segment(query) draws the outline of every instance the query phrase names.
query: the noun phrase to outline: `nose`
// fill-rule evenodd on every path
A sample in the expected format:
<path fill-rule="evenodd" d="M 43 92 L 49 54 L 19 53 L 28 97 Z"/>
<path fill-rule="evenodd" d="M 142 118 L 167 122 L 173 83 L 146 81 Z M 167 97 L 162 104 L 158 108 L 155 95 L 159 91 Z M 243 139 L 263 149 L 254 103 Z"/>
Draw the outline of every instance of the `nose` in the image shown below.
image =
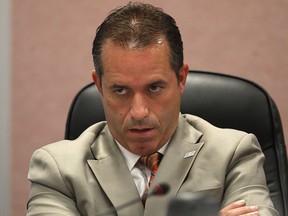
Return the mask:
<path fill-rule="evenodd" d="M 145 98 L 139 94 L 135 94 L 132 100 L 131 104 L 131 108 L 130 112 L 131 116 L 134 120 L 140 121 L 147 117 L 148 115 L 148 109 L 146 105 Z"/>

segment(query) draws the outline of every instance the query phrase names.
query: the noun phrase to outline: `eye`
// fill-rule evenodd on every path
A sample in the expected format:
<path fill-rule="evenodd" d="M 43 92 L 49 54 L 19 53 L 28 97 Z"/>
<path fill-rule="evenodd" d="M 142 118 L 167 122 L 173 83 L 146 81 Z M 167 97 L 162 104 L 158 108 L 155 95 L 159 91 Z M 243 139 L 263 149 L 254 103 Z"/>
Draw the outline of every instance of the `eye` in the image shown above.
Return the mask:
<path fill-rule="evenodd" d="M 160 91 L 162 87 L 158 85 L 151 85 L 149 88 L 150 91 L 152 92 L 156 92 Z"/>
<path fill-rule="evenodd" d="M 121 95 L 123 95 L 127 93 L 129 91 L 125 88 L 119 87 L 117 88 L 116 88 L 113 90 L 116 94 Z"/>

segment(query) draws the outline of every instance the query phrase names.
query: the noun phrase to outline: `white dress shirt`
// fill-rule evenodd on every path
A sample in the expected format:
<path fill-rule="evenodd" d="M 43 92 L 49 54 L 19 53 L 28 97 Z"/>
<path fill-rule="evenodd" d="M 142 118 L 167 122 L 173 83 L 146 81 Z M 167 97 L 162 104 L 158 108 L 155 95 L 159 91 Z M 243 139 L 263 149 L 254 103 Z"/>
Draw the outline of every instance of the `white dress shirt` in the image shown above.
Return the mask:
<path fill-rule="evenodd" d="M 116 141 L 125 159 L 127 165 L 130 171 L 134 181 L 139 193 L 140 197 L 142 197 L 148 184 L 151 174 L 151 172 L 148 167 L 147 167 L 143 164 L 138 162 L 138 161 L 141 156 L 142 155 L 137 155 L 129 151 Z M 158 152 L 164 155 L 166 150 L 168 146 L 169 140 L 163 147 L 158 150 Z"/>

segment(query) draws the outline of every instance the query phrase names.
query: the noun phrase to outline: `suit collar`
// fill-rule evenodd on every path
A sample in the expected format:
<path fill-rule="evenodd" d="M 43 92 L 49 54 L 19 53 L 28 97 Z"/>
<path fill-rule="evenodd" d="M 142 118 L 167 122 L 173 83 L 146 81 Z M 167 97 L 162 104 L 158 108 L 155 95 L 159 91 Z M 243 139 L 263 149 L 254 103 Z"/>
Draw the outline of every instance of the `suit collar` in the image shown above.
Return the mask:
<path fill-rule="evenodd" d="M 155 215 L 155 212 L 160 215 L 165 215 L 165 211 L 168 207 L 169 200 L 177 194 L 198 154 L 204 143 L 198 142 L 203 134 L 195 129 L 180 115 L 179 118 L 179 123 L 160 165 L 156 175 L 152 183 L 151 188 L 153 188 L 160 183 L 165 183 L 171 186 L 170 191 L 167 196 L 159 197 L 150 197 L 147 199 L 145 211 L 144 215 Z M 99 183 L 115 207 L 132 200 L 140 198 L 135 184 L 124 159 L 107 126 L 106 126 L 99 135 L 91 147 L 91 150 L 96 160 L 88 160 L 88 163 Z M 144 210 L 141 202 L 140 202 L 118 212 L 118 215 L 131 215 L 132 211 L 134 216 L 143 215 Z"/>
<path fill-rule="evenodd" d="M 114 207 L 116 207 L 135 199 L 140 199 L 138 192 L 128 168 L 125 162 L 125 160 L 120 151 L 111 134 L 106 126 L 95 141 L 93 145 L 91 146 L 91 150 L 96 160 L 88 160 L 88 163 L 99 183 L 106 194 L 108 196 Z M 142 215 L 144 210 L 141 201 L 128 208 L 124 208 L 116 214 L 120 215 L 129 215 L 132 211 L 135 216 Z"/>
<path fill-rule="evenodd" d="M 171 198 L 176 196 L 179 190 L 191 168 L 196 158 L 204 143 L 199 141 L 202 136 L 202 133 L 193 128 L 182 116 L 180 116 L 178 126 L 169 144 L 169 146 L 161 162 L 156 175 L 151 185 L 151 188 L 155 187 L 157 184 L 164 183 L 170 185 L 170 191 L 167 196 L 164 196 L 160 198 L 156 197 L 152 197 L 148 198 L 146 202 L 145 215 L 154 215 L 153 212 L 162 215 L 166 215 L 165 211 L 168 207 L 169 202 Z"/>

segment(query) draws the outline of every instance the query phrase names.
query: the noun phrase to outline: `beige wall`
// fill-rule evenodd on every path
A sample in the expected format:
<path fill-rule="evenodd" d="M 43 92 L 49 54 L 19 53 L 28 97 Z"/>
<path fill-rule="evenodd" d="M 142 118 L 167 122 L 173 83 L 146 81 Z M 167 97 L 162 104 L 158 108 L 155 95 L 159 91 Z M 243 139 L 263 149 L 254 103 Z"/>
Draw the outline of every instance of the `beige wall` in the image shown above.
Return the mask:
<path fill-rule="evenodd" d="M 111 9 L 128 1 L 98 0 L 87 0 L 83 1 L 75 0 L 12 0 L 12 22 L 13 45 L 12 54 L 12 150 L 12 202 L 11 211 L 13 216 L 25 215 L 25 207 L 30 183 L 26 179 L 29 160 L 34 150 L 46 144 L 63 138 L 64 134 L 65 121 L 71 100 L 80 87 L 91 81 L 92 62 L 91 57 L 91 45 L 94 34 L 96 28 Z M 288 5 L 287 0 L 224 0 L 220 1 L 208 0 L 179 0 L 175 1 L 155 0 L 149 2 L 161 7 L 175 18 L 182 32 L 185 49 L 185 61 L 190 64 L 191 69 L 207 70 L 232 74 L 247 78 L 258 83 L 268 90 L 278 105 L 283 121 L 287 141 L 288 133 L 288 98 L 287 93 L 288 69 Z"/>

